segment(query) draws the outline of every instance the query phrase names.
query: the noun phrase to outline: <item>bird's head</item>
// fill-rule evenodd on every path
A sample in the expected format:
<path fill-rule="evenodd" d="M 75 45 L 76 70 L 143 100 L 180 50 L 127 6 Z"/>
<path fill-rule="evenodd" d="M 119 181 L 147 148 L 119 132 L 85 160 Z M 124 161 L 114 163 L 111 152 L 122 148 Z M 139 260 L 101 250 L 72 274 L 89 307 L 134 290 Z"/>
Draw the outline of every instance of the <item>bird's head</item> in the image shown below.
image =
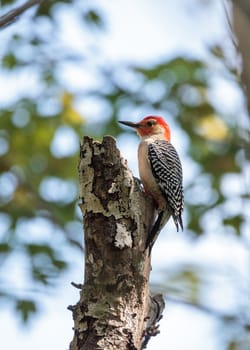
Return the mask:
<path fill-rule="evenodd" d="M 142 138 L 146 136 L 149 136 L 158 135 L 158 138 L 162 136 L 162 139 L 164 139 L 170 142 L 171 134 L 169 126 L 163 118 L 159 116 L 148 116 L 144 118 L 138 123 L 136 123 L 125 121 L 119 121 L 119 124 L 120 123 L 133 128 L 136 130 L 138 135 Z"/>

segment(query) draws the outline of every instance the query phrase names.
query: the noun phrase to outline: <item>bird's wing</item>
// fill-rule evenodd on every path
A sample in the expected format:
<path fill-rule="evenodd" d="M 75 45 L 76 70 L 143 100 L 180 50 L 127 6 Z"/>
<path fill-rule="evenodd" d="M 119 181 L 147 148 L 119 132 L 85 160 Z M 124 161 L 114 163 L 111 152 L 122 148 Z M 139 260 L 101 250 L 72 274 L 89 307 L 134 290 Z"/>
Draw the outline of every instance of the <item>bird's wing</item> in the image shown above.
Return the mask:
<path fill-rule="evenodd" d="M 148 146 L 148 155 L 151 166 L 151 169 L 154 176 L 160 187 L 162 192 L 166 199 L 173 218 L 178 220 L 182 227 L 181 214 L 183 209 L 184 201 L 183 193 L 182 176 L 182 168 L 180 160 L 176 150 L 172 144 L 167 141 L 163 140 L 157 140 Z"/>

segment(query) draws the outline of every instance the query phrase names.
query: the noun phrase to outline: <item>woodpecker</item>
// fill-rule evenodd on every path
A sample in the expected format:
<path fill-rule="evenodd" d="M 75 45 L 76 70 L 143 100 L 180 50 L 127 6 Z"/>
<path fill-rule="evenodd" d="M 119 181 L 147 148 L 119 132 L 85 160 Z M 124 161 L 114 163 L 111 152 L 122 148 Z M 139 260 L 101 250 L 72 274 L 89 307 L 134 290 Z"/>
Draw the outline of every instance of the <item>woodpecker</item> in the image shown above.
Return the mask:
<path fill-rule="evenodd" d="M 162 117 L 156 116 L 147 116 L 137 123 L 126 121 L 120 121 L 118 122 L 135 129 L 141 140 L 138 149 L 138 163 L 140 176 L 145 192 L 152 196 L 156 204 L 158 216 L 146 240 L 146 250 L 149 246 L 149 253 L 158 236 L 161 230 L 172 215 L 177 231 L 179 231 L 179 225 L 183 231 L 182 214 L 184 203 L 182 176 L 182 166 L 177 152 L 173 145 L 170 143 L 171 135 L 170 127 Z"/>

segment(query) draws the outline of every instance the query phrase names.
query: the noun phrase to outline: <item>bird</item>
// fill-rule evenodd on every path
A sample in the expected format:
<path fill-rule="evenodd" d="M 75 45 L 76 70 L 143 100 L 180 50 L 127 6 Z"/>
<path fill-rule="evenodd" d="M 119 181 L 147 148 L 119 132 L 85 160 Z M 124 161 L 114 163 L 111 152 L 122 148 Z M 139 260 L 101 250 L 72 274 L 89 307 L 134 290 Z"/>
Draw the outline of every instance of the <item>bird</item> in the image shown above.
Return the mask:
<path fill-rule="evenodd" d="M 184 206 L 183 180 L 182 165 L 178 154 L 171 142 L 171 131 L 169 126 L 163 117 L 150 115 L 143 118 L 140 122 L 136 123 L 128 121 L 118 121 L 122 124 L 134 128 L 140 138 L 138 150 L 138 161 L 139 173 L 145 192 L 151 196 L 155 202 L 158 215 L 146 240 L 145 249 L 149 248 L 150 252 L 161 230 L 172 215 L 178 233 L 179 227 L 183 230 L 182 214 Z"/>

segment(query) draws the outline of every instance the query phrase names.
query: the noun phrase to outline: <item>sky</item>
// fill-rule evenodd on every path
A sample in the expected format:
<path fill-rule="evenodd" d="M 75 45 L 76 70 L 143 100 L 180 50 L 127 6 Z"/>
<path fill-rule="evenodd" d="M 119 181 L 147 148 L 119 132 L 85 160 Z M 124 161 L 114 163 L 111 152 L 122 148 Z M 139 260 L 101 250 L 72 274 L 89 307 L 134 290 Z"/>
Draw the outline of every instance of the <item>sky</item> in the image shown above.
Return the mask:
<path fill-rule="evenodd" d="M 228 34 L 228 28 L 223 14 L 224 8 L 219 0 L 207 2 L 206 12 L 199 0 L 152 1 L 148 0 L 135 0 L 131 2 L 123 0 L 98 1 L 107 17 L 107 29 L 98 42 L 98 46 L 102 53 L 102 60 L 114 64 L 121 62 L 151 63 L 185 53 L 186 56 L 206 59 L 216 70 L 223 69 L 211 59 L 206 46 L 216 41 L 224 41 L 227 51 L 232 50 Z M 19 323 L 6 305 L 0 315 L 0 326 L 1 340 L 5 340 L 9 350 L 16 349 L 35 350 L 50 349 L 67 349 L 69 343 L 73 336 L 72 329 L 73 324 L 71 314 L 67 309 L 68 305 L 76 303 L 79 297 L 78 291 L 70 285 L 71 280 L 78 283 L 83 279 L 81 256 L 77 256 L 69 249 L 73 262 L 72 267 L 59 282 L 53 293 L 41 295 L 43 310 L 35 316 L 31 325 L 26 328 Z M 247 263 L 247 253 L 243 247 L 235 243 L 233 236 L 231 242 L 236 248 L 231 252 L 230 240 L 220 237 L 222 244 L 218 245 L 218 238 L 212 235 L 207 239 L 201 240 L 198 245 L 179 237 L 174 234 L 174 227 L 171 222 L 168 237 L 162 237 L 160 244 L 155 245 L 152 261 L 153 270 L 151 276 L 152 282 L 157 281 L 161 276 L 162 267 L 169 266 L 174 262 L 192 261 L 195 263 L 203 259 L 204 264 L 208 264 L 212 254 L 217 268 L 232 268 L 232 261 L 237 261 L 240 273 L 245 275 Z M 170 301 L 167 305 L 164 317 L 160 324 L 161 334 L 149 341 L 148 350 L 164 349 L 183 350 L 217 350 L 221 347 L 217 337 L 212 336 L 218 331 L 219 323 L 204 313 L 195 311 L 191 307 L 175 304 Z M 221 103 L 237 110 L 242 102 L 241 98 L 236 90 L 224 82 L 216 81 L 214 92 L 214 99 L 219 95 Z M 77 24 L 73 23 L 71 13 L 65 13 L 60 17 L 68 31 L 63 33 L 65 45 L 72 46 L 76 50 L 81 49 L 82 38 L 78 32 Z M 226 309 L 234 304 L 236 297 L 231 287 L 230 281 L 224 280 L 224 299 L 217 302 L 218 291 L 215 285 L 212 295 L 208 296 L 218 308 Z M 132 136 L 130 146 L 124 144 L 122 135 L 118 140 L 118 145 L 127 159 L 135 175 L 137 175 L 137 168 L 133 153 L 138 142 L 136 138 Z M 75 85 L 79 81 L 77 70 L 68 68 L 63 78 L 69 84 Z M 220 84 L 224 84 L 223 91 L 227 91 L 227 99 L 221 95 Z M 4 92 L 6 99 L 14 82 Z M 14 264 L 9 267 L 15 277 L 15 269 Z M 179 131 L 174 129 L 178 139 Z M 182 141 L 177 142 L 177 149 Z M 22 19 L 18 21 L 22 26 Z M 75 38 L 73 43 L 71 37 Z"/>

